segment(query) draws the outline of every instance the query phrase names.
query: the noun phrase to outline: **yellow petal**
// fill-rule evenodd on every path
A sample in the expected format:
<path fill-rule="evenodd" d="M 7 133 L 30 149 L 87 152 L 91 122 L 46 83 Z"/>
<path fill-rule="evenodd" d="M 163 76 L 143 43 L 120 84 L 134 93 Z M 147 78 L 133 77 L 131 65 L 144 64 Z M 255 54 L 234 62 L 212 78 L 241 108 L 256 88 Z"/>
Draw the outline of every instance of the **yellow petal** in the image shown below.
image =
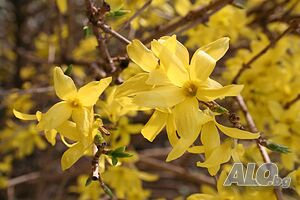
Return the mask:
<path fill-rule="evenodd" d="M 176 38 L 176 35 L 172 35 L 172 36 L 166 39 L 164 45 L 165 46 L 170 50 L 173 55 L 174 53 L 179 60 L 180 60 L 184 67 L 187 67 L 189 64 L 189 53 L 185 46 L 179 42 Z"/>
<path fill-rule="evenodd" d="M 70 77 L 65 75 L 61 69 L 62 68 L 56 67 L 54 69 L 54 86 L 56 94 L 60 99 L 65 100 L 66 100 L 73 97 L 77 94 L 77 90 L 75 85 L 73 81 Z"/>
<path fill-rule="evenodd" d="M 127 52 L 130 59 L 144 70 L 144 71 L 149 72 L 155 69 L 158 63 L 158 60 L 151 51 L 144 46 L 139 40 L 133 40 L 132 43 L 127 46 Z"/>
<path fill-rule="evenodd" d="M 162 42 L 159 41 L 154 39 L 155 40 L 151 41 L 151 50 L 157 58 L 158 57 L 159 57 L 161 51 L 163 47 Z"/>
<path fill-rule="evenodd" d="M 80 108 L 73 109 L 72 118 L 74 122 L 75 122 L 80 133 L 84 135 L 85 136 L 87 136 L 90 130 L 90 128 L 92 123 L 91 118 L 91 114 L 90 109 L 92 109 L 93 108 L 78 107 Z"/>
<path fill-rule="evenodd" d="M 146 91 L 152 88 L 152 85 L 149 85 L 145 83 L 148 79 L 149 77 L 147 73 L 140 73 L 130 78 L 119 86 L 117 88 L 115 93 L 115 97 L 117 98 L 126 96 L 130 96 L 134 95 L 139 92 L 144 91 Z"/>
<path fill-rule="evenodd" d="M 151 142 L 155 139 L 155 138 L 160 132 L 164 127 L 166 123 L 168 115 L 167 113 L 164 113 L 157 110 L 155 110 L 155 111 L 149 120 L 146 124 L 142 129 L 141 132 L 144 137 Z"/>
<path fill-rule="evenodd" d="M 257 139 L 260 135 L 260 133 L 253 133 L 243 130 L 239 130 L 241 129 L 227 127 L 222 125 L 215 121 L 216 124 L 219 129 L 226 135 L 232 138 L 243 139 Z"/>
<path fill-rule="evenodd" d="M 192 5 L 190 1 L 188 0 L 176 0 L 175 3 L 174 7 L 175 7 L 176 12 L 181 16 L 183 16 L 190 12 L 191 8 L 192 10 Z"/>
<path fill-rule="evenodd" d="M 166 108 L 171 107 L 181 102 L 185 99 L 184 92 L 183 94 L 182 89 L 175 86 L 163 86 L 161 87 L 155 88 L 149 91 L 145 92 L 138 93 L 133 99 L 133 103 L 138 104 L 136 105 L 152 108 Z"/>
<path fill-rule="evenodd" d="M 138 176 L 141 180 L 149 182 L 155 181 L 159 179 L 159 176 L 152 174 L 144 172 L 138 171 Z"/>
<path fill-rule="evenodd" d="M 76 127 L 76 125 L 75 123 L 68 120 L 67 120 L 58 127 L 56 128 L 57 132 L 58 132 L 63 136 L 71 140 L 75 141 L 79 141 L 80 139 L 80 133 Z"/>
<path fill-rule="evenodd" d="M 175 146 L 173 147 L 171 151 L 168 155 L 166 161 L 167 162 L 169 162 L 178 158 L 183 155 L 188 148 L 192 145 L 196 138 L 190 139 L 184 138 L 180 138 L 177 142 Z"/>
<path fill-rule="evenodd" d="M 209 88 L 222 88 L 223 86 L 219 83 L 216 81 L 212 79 L 208 78 L 205 82 L 204 84 Z"/>
<path fill-rule="evenodd" d="M 202 101 L 212 101 L 219 98 L 223 98 L 227 96 L 235 96 L 239 95 L 244 86 L 242 85 L 228 85 L 221 88 L 199 88 L 197 91 L 197 98 Z"/>
<path fill-rule="evenodd" d="M 40 121 L 42 117 L 43 113 L 42 115 L 42 112 L 38 111 L 36 113 L 36 117 L 38 121 Z"/>
<path fill-rule="evenodd" d="M 177 136 L 176 132 L 176 128 L 174 118 L 172 113 L 168 115 L 167 123 L 166 124 L 166 128 L 168 139 L 172 147 L 174 147 L 179 139 Z"/>
<path fill-rule="evenodd" d="M 61 125 L 64 122 L 69 119 L 72 113 L 72 108 L 64 101 L 62 102 L 57 103 L 50 108 L 42 117 L 37 127 L 38 130 L 49 130 L 54 129 Z"/>
<path fill-rule="evenodd" d="M 60 134 L 61 141 L 69 148 L 77 144 L 77 143 L 70 144 L 66 141 L 64 136 Z"/>
<path fill-rule="evenodd" d="M 169 154 L 167 158 L 167 162 L 176 159 L 182 155 L 183 155 L 186 150 L 192 145 L 198 136 L 201 129 L 200 118 L 200 113 L 198 107 L 198 103 L 196 99 L 197 98 L 189 98 L 174 107 L 173 111 L 175 122 L 180 138 L 175 145 L 172 150 Z"/>
<path fill-rule="evenodd" d="M 212 176 L 216 175 L 217 173 L 220 169 L 220 165 L 217 165 L 213 167 L 209 167 L 208 170 L 209 174 Z"/>
<path fill-rule="evenodd" d="M 170 52 L 178 57 L 179 60 L 181 61 L 183 65 L 187 67 L 189 64 L 189 53 L 185 46 L 178 41 L 177 42 L 176 35 L 172 35 L 174 36 L 164 36 L 162 37 L 158 40 L 153 40 L 151 43 L 151 49 L 156 56 L 159 57 L 161 52 L 164 47 L 167 47 Z"/>
<path fill-rule="evenodd" d="M 268 108 L 273 117 L 277 120 L 280 121 L 283 116 L 284 110 L 282 106 L 281 106 L 279 102 L 275 101 L 269 101 L 268 104 Z"/>
<path fill-rule="evenodd" d="M 45 136 L 48 142 L 53 146 L 56 144 L 56 139 L 57 131 L 54 129 L 50 130 L 46 130 L 45 132 Z"/>
<path fill-rule="evenodd" d="M 109 4 L 111 11 L 117 11 L 121 9 L 124 5 L 124 1 L 122 0 L 106 0 L 105 2 Z"/>
<path fill-rule="evenodd" d="M 214 123 L 214 121 L 211 121 L 203 125 L 201 132 L 201 141 L 203 145 L 205 148 L 205 157 L 209 157 L 211 153 L 212 150 L 219 146 L 220 146 L 220 137 L 217 129 Z"/>
<path fill-rule="evenodd" d="M 186 68 L 180 59 L 165 46 L 164 47 L 160 54 L 160 58 L 161 64 L 166 72 L 168 78 L 174 85 L 178 86 L 182 86 L 184 83 L 185 82 L 189 80 L 189 76 Z"/>
<path fill-rule="evenodd" d="M 191 61 L 190 70 L 190 75 L 192 80 L 197 80 L 204 81 L 208 79 L 214 69 L 216 62 L 212 57 L 203 51 L 197 51 L 193 56 Z"/>
<path fill-rule="evenodd" d="M 221 58 L 222 58 L 229 48 L 229 41 L 230 39 L 228 37 L 224 37 L 204 46 L 199 49 L 200 50 L 204 51 L 212 57 L 217 61 Z"/>
<path fill-rule="evenodd" d="M 231 145 L 232 141 L 225 141 L 222 145 L 216 148 L 215 149 L 211 154 L 205 161 L 206 162 L 197 162 L 197 166 L 199 167 L 203 167 L 208 168 L 214 167 L 217 165 L 221 165 L 219 164 L 225 163 L 229 161 L 231 157 L 231 150 L 232 152 Z"/>
<path fill-rule="evenodd" d="M 170 81 L 163 70 L 164 69 L 156 69 L 154 70 L 149 73 L 149 77 L 146 82 L 146 84 L 151 85 L 167 85 L 171 83 Z"/>
<path fill-rule="evenodd" d="M 190 195 L 187 199 L 188 200 L 216 200 L 220 199 L 216 196 L 209 194 L 194 194 Z"/>
<path fill-rule="evenodd" d="M 64 14 L 67 10 L 67 5 L 68 7 L 67 0 L 56 0 L 56 3 L 58 7 L 60 12 Z"/>
<path fill-rule="evenodd" d="M 62 156 L 61 161 L 61 166 L 63 171 L 71 167 L 80 157 L 84 155 L 84 149 L 82 144 L 80 143 L 78 143 L 76 144 L 68 149 L 69 150 L 66 150 Z"/>
<path fill-rule="evenodd" d="M 196 98 L 187 98 L 186 100 L 179 104 L 174 107 L 173 111 L 174 117 L 177 130 L 180 137 L 192 140 L 198 136 L 201 129 L 201 124 L 200 123 L 201 117 L 201 113 L 199 110 L 198 106 L 198 102 Z"/>
<path fill-rule="evenodd" d="M 237 144 L 234 148 L 232 152 L 232 158 L 234 162 L 241 162 L 240 157 L 242 157 L 242 154 L 243 156 L 245 150 L 244 149 L 243 145 L 241 144 Z"/>
<path fill-rule="evenodd" d="M 204 146 L 193 146 L 191 147 L 187 150 L 189 153 L 200 154 L 205 152 L 205 150 Z"/>
<path fill-rule="evenodd" d="M 78 92 L 78 97 L 81 103 L 85 106 L 92 106 L 96 103 L 99 98 L 99 97 L 112 81 L 112 77 L 108 77 L 108 78 L 101 79 L 100 81 L 93 81 L 80 88 Z"/>
<path fill-rule="evenodd" d="M 33 115 L 22 113 L 14 109 L 13 108 L 13 113 L 15 116 L 16 117 L 19 119 L 24 120 L 37 120 L 37 119 L 36 115 Z"/>

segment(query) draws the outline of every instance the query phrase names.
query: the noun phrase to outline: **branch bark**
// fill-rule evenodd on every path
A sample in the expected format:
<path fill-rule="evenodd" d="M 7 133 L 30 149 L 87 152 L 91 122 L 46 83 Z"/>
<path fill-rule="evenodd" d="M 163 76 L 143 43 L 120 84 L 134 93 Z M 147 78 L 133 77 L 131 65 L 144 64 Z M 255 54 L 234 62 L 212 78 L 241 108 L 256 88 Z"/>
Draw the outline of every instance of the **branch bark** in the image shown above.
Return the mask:
<path fill-rule="evenodd" d="M 196 20 L 199 20 L 196 22 L 200 23 L 207 20 L 205 16 L 209 15 L 210 12 L 215 12 L 215 10 L 219 10 L 226 5 L 233 2 L 233 0 L 215 0 L 217 1 L 213 1 L 206 6 L 202 6 L 194 10 L 189 12 L 188 14 L 174 22 L 168 25 L 157 31 L 152 35 L 143 40 L 143 43 L 146 44 L 153 40 L 165 35 L 173 33 L 176 29 Z M 203 18 L 202 19 L 202 20 L 199 19 Z"/>
<path fill-rule="evenodd" d="M 213 186 L 215 186 L 215 182 L 214 179 L 205 175 L 199 174 L 201 173 L 196 173 L 190 172 L 183 168 L 167 163 L 164 162 L 157 159 L 146 156 L 144 156 L 140 155 L 139 160 L 139 162 L 146 164 L 148 166 L 158 169 L 167 171 L 175 175 L 176 176 L 188 181 L 198 184 L 203 183 Z"/>
<path fill-rule="evenodd" d="M 273 40 L 264 48 L 260 51 L 246 63 L 244 63 L 242 67 L 238 72 L 232 81 L 232 83 L 236 84 L 238 81 L 238 80 L 242 74 L 245 70 L 251 68 L 251 65 L 258 59 L 262 56 L 271 48 L 275 46 L 275 44 L 287 34 L 291 32 L 293 30 L 298 27 L 299 21 L 300 20 L 293 20 L 288 28 L 277 37 Z"/>
<path fill-rule="evenodd" d="M 248 110 L 248 108 L 242 96 L 240 95 L 236 97 L 236 99 L 242 111 L 245 116 L 247 123 L 251 132 L 256 133 L 254 132 L 258 132 L 258 130 L 251 115 Z M 257 147 L 258 147 L 263 158 L 265 163 L 271 163 L 271 160 L 267 152 L 265 147 L 261 145 L 259 139 L 256 140 Z M 274 190 L 277 200 L 283 200 L 283 195 L 281 189 L 278 187 L 274 187 Z"/>

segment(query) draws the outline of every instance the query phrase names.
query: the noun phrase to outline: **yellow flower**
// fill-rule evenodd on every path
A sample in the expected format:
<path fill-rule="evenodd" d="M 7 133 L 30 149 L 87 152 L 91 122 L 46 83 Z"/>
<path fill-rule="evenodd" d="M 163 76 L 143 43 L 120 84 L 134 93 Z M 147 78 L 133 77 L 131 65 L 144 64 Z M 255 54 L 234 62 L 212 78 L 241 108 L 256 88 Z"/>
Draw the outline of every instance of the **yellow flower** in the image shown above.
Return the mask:
<path fill-rule="evenodd" d="M 172 113 L 176 127 L 172 129 L 178 132 L 179 140 L 172 138 L 174 147 L 168 156 L 167 161 L 173 160 L 181 156 L 197 138 L 201 129 L 202 124 L 206 123 L 208 119 L 199 108 L 198 101 L 210 101 L 227 96 L 235 96 L 239 94 L 243 87 L 242 85 L 229 85 L 224 87 L 217 82 L 209 78 L 215 66 L 216 62 L 225 54 L 229 47 L 229 38 L 222 38 L 203 47 L 197 50 L 189 63 L 189 54 L 187 49 L 177 40 L 175 34 L 171 37 L 162 37 L 161 39 L 152 41 L 151 46 L 151 51 L 144 46 L 140 41 L 135 40 L 127 46 L 127 51 L 131 60 L 143 69 L 147 73 L 140 73 L 134 77 L 135 79 L 139 75 L 142 77 L 137 80 L 153 86 L 149 89 L 143 84 L 138 84 L 135 89 L 134 81 L 126 84 L 131 87 L 131 95 L 134 95 L 133 102 L 141 106 L 157 109 L 152 116 L 146 126 L 142 129 L 142 133 L 148 140 L 152 141 L 165 125 L 167 122 L 168 112 L 160 112 L 169 108 L 169 113 Z M 173 122 L 169 120 L 169 127 L 171 127 Z M 172 132 L 169 136 L 175 135 Z"/>
<path fill-rule="evenodd" d="M 34 120 L 40 121 L 42 117 L 42 113 L 39 111 L 37 111 L 35 115 L 28 114 L 22 113 L 14 109 L 13 110 L 13 114 L 19 119 L 29 121 L 36 121 Z M 44 131 L 46 139 L 53 147 L 56 143 L 56 139 L 57 131 L 54 129 L 50 129 L 52 130 L 46 130 Z"/>
<path fill-rule="evenodd" d="M 160 60 L 160 66 L 157 68 L 157 59 L 151 52 L 144 52 L 149 50 L 141 48 L 141 43 L 136 40 L 128 46 L 128 54 L 132 60 L 140 66 L 146 71 L 150 72 L 147 82 L 153 85 L 162 85 L 164 86 L 154 88 L 149 91 L 141 92 L 136 95 L 134 99 L 134 102 L 142 106 L 153 108 L 163 108 L 175 106 L 188 98 L 196 98 L 201 101 L 212 101 L 218 98 L 222 98 L 226 96 L 235 96 L 239 94 L 243 87 L 242 85 L 230 85 L 223 87 L 217 82 L 209 78 L 215 66 L 217 60 L 219 60 L 225 53 L 228 49 L 229 45 L 229 38 L 222 38 L 199 49 L 195 52 L 189 65 L 189 55 L 187 49 L 180 43 L 176 39 L 175 35 L 171 37 L 166 37 L 158 41 L 154 40 L 151 44 L 151 48 L 154 53 Z M 150 81 L 151 75 L 150 74 L 155 72 L 156 81 Z"/>
<path fill-rule="evenodd" d="M 78 130 L 75 123 L 70 121 L 66 121 L 56 129 L 63 136 L 75 142 L 73 144 L 69 145 L 69 149 L 64 152 L 61 159 L 61 164 L 62 170 L 65 170 L 71 167 L 79 158 L 83 156 L 88 149 L 88 148 L 92 148 L 93 140 L 95 133 L 96 129 L 89 133 L 87 137 L 82 137 L 82 135 Z"/>
<path fill-rule="evenodd" d="M 93 118 L 92 112 L 92 107 L 96 102 L 103 91 L 109 85 L 111 81 L 111 77 L 106 78 L 99 81 L 94 81 L 89 83 L 82 87 L 77 91 L 76 87 L 72 79 L 64 74 L 62 70 L 58 66 L 54 70 L 54 86 L 57 96 L 63 101 L 57 103 L 48 110 L 43 116 L 37 127 L 40 130 L 49 130 L 54 129 L 66 121 L 72 116 L 72 118 L 81 132 L 85 135 L 87 135 L 89 131 L 91 118 Z"/>
<path fill-rule="evenodd" d="M 219 133 L 218 129 L 227 136 L 231 138 L 242 139 L 255 139 L 259 137 L 259 133 L 251 133 L 247 131 L 241 130 L 240 129 L 227 127 L 220 124 L 216 121 L 214 116 L 208 116 L 211 118 L 202 126 L 201 133 L 201 142 L 203 146 L 194 146 L 188 149 L 188 152 L 193 153 L 204 153 L 206 160 L 204 163 L 197 162 L 197 166 L 202 167 L 206 167 L 211 175 L 215 175 L 220 169 L 220 165 L 228 161 L 232 156 L 236 162 L 238 158 L 237 152 L 239 147 L 238 145 L 234 148 L 230 147 L 233 145 L 232 142 L 228 141 L 221 145 Z M 206 109 L 206 113 L 208 113 Z"/>
<path fill-rule="evenodd" d="M 81 157 L 82 157 L 87 150 L 92 145 L 94 136 L 95 136 L 95 131 L 98 129 L 92 129 L 92 133 L 91 131 L 87 136 L 83 137 L 83 136 L 79 131 L 77 128 L 75 123 L 71 121 L 67 120 L 60 125 L 55 129 L 47 130 L 45 130 L 45 136 L 49 143 L 50 143 L 55 146 L 57 132 L 59 132 L 61 136 L 62 140 L 64 144 L 69 147 L 69 149 L 65 151 L 61 159 L 61 162 L 62 170 L 65 170 L 69 168 Z M 42 113 L 38 111 L 36 115 L 32 115 L 21 113 L 15 110 L 13 110 L 15 116 L 20 119 L 25 120 L 36 120 L 41 121 L 39 120 L 43 117 Z M 73 144 L 69 144 L 65 141 L 64 137 L 65 138 L 74 142 Z M 103 124 L 101 120 L 99 119 L 100 123 L 96 124 L 102 126 Z"/>

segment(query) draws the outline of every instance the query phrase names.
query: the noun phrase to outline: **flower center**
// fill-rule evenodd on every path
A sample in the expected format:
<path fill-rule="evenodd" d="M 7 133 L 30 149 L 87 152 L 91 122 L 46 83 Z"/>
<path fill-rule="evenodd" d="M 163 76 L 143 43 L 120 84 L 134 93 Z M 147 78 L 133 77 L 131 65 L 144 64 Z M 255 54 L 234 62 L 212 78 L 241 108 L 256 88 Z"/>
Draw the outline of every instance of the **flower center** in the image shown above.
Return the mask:
<path fill-rule="evenodd" d="M 79 99 L 76 98 L 71 100 L 70 99 L 69 104 L 70 104 L 72 108 L 76 108 L 81 106 L 81 104 L 79 100 Z"/>
<path fill-rule="evenodd" d="M 198 88 L 198 86 L 193 82 L 189 82 L 191 81 L 187 82 L 183 85 L 184 94 L 189 97 L 193 97 L 196 96 Z"/>

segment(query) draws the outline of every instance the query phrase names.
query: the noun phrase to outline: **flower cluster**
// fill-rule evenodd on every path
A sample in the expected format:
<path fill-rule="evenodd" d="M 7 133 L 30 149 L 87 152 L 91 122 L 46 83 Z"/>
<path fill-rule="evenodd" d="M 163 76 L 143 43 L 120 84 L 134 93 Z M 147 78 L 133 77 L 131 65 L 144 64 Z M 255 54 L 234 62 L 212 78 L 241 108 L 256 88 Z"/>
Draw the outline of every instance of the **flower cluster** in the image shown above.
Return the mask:
<path fill-rule="evenodd" d="M 227 127 L 218 123 L 214 117 L 220 114 L 209 109 L 206 103 L 229 96 L 237 96 L 244 87 L 241 85 L 230 85 L 224 86 L 209 77 L 213 71 L 217 61 L 225 54 L 229 47 L 229 38 L 222 38 L 202 47 L 195 52 L 190 61 L 188 50 L 177 40 L 175 35 L 170 37 L 166 36 L 151 42 L 151 51 L 138 40 L 134 40 L 127 47 L 127 51 L 131 60 L 144 71 L 137 74 L 129 79 L 117 88 L 116 93 L 116 98 L 120 98 L 126 96 L 132 98 L 132 102 L 138 105 L 142 108 L 150 108 L 155 110 L 149 121 L 144 127 L 141 132 L 146 139 L 152 142 L 165 126 L 166 128 L 169 140 L 173 148 L 167 157 L 167 161 L 171 161 L 180 157 L 188 150 L 205 154 L 206 160 L 204 163 L 198 163 L 199 166 L 208 168 L 211 175 L 217 174 L 221 164 L 226 162 L 231 158 L 232 146 L 231 140 L 221 145 L 218 129 L 231 138 L 244 139 L 254 139 L 259 137 L 259 133 L 251 133 L 240 129 Z M 192 147 L 200 133 L 202 146 Z"/>
<path fill-rule="evenodd" d="M 24 120 L 37 120 L 38 122 L 37 127 L 36 125 L 37 130 L 45 132 L 46 139 L 53 145 L 55 145 L 57 132 L 59 133 L 62 140 L 69 148 L 63 155 L 61 161 L 61 165 L 63 170 L 67 169 L 73 165 L 77 160 L 90 150 L 91 150 L 95 135 L 98 133 L 98 128 L 103 125 L 101 119 L 94 120 L 94 111 L 93 107 L 96 103 L 103 91 L 107 88 L 111 81 L 111 77 L 106 78 L 99 81 L 93 81 L 89 83 L 77 90 L 77 89 L 73 81 L 69 76 L 65 75 L 61 68 L 55 67 L 53 74 L 54 80 L 54 87 L 56 94 L 62 101 L 57 103 L 50 108 L 46 113 L 36 112 L 36 115 L 28 115 L 14 110 L 14 113 L 17 118 Z M 66 142 L 65 138 L 74 142 L 71 144 Z"/>

